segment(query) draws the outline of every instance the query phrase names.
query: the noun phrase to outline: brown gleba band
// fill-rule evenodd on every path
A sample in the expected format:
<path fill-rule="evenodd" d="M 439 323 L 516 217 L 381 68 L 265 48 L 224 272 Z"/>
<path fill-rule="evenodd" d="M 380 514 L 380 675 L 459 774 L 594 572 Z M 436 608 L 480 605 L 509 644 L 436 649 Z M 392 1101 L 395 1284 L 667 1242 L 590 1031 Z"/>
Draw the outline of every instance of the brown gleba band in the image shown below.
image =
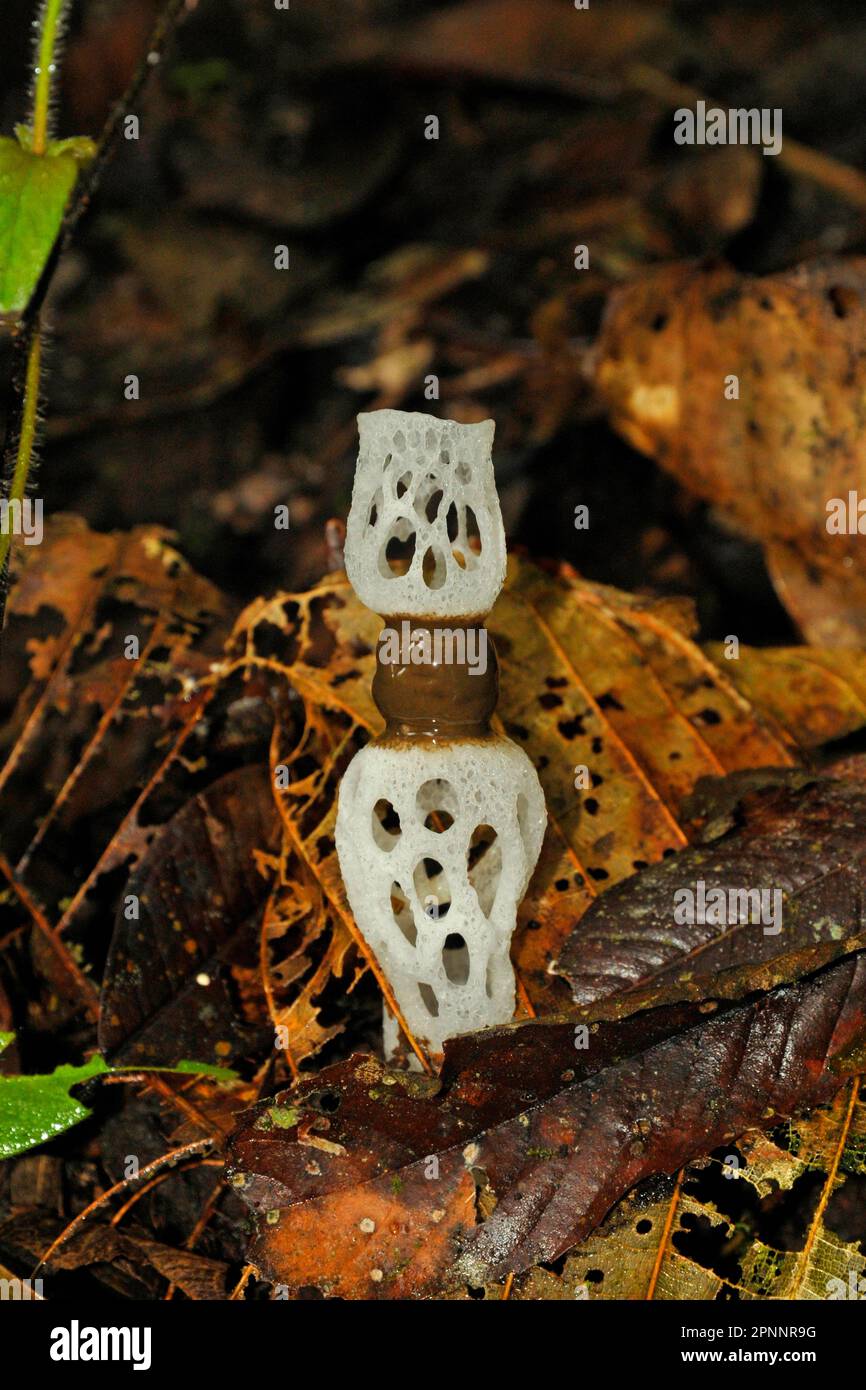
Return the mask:
<path fill-rule="evenodd" d="M 385 628 L 401 633 L 404 622 L 410 626 L 410 644 L 420 632 L 429 634 L 430 651 L 435 651 L 435 634 L 466 632 L 466 651 L 469 647 L 469 633 L 474 631 L 477 652 L 483 639 L 486 643 L 486 668 L 482 674 L 466 662 L 446 661 L 382 661 L 382 633 L 377 644 L 377 666 L 372 685 L 373 698 L 386 723 L 386 730 L 377 742 L 392 742 L 422 737 L 446 741 L 454 739 L 483 739 L 491 736 L 490 719 L 498 699 L 498 664 L 494 644 L 482 621 L 477 618 L 440 620 L 429 617 L 420 618 L 398 615 L 385 618 Z M 448 650 L 447 639 L 440 639 Z"/>

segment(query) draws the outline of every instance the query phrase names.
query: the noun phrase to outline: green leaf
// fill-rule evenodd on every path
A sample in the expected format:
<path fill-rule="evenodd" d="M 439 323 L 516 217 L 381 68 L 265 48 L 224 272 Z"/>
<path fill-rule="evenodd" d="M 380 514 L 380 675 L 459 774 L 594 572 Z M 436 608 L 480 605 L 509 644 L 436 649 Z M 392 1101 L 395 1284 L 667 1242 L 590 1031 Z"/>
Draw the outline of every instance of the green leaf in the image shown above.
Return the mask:
<path fill-rule="evenodd" d="M 229 1081 L 237 1079 L 238 1073 L 231 1069 L 214 1064 L 210 1064 L 193 1061 L 181 1060 L 172 1068 L 158 1068 L 174 1072 L 199 1074 L 220 1080 Z"/>
<path fill-rule="evenodd" d="M 35 155 L 27 147 L 30 131 L 25 127 L 18 127 L 18 139 L 0 138 L 0 314 L 18 314 L 26 307 L 57 237 L 70 194 L 77 180 L 80 164 L 93 157 L 93 142 L 81 137 L 50 143 L 45 154 Z"/>
<path fill-rule="evenodd" d="M 0 1159 L 4 1159 L 52 1139 L 89 1115 L 91 1110 L 69 1094 L 70 1088 L 97 1075 L 108 1073 L 109 1067 L 99 1055 L 80 1066 L 64 1065 L 45 1075 L 0 1077 Z"/>
<path fill-rule="evenodd" d="M 92 1109 L 70 1095 L 71 1088 L 100 1075 L 119 1074 L 129 1070 L 202 1074 L 218 1080 L 229 1081 L 237 1079 L 237 1073 L 230 1069 L 205 1063 L 182 1061 L 174 1067 L 111 1067 L 97 1054 L 82 1065 L 62 1065 L 49 1074 L 22 1076 L 0 1076 L 0 1159 L 4 1159 L 51 1140 L 88 1116 Z M 0 1053 L 14 1038 L 14 1033 L 0 1033 Z"/>

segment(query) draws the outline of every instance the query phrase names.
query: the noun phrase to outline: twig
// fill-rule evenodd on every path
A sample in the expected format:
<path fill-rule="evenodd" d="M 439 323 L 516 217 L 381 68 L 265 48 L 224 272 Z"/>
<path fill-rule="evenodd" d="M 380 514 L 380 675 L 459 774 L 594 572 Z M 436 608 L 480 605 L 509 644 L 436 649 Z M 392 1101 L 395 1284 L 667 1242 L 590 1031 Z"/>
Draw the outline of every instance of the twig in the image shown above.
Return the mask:
<path fill-rule="evenodd" d="M 17 432 L 17 442 L 9 450 L 9 470 L 8 501 L 22 503 L 26 491 L 34 458 L 41 372 L 42 346 L 42 335 L 38 319 L 34 324 L 29 335 L 20 410 L 20 421 Z M 0 535 L 0 573 L 5 576 L 12 537 L 12 519 L 11 514 L 6 517 L 6 528 Z"/>
<path fill-rule="evenodd" d="M 229 1296 L 229 1301 L 236 1301 L 241 1299 L 247 1285 L 250 1280 L 256 1273 L 255 1268 L 251 1265 L 246 1265 L 243 1270 L 239 1280 L 233 1291 Z"/>
<path fill-rule="evenodd" d="M 141 1169 L 135 1177 L 125 1178 L 119 1181 L 93 1201 L 70 1222 L 45 1251 L 34 1268 L 34 1274 L 48 1262 L 57 1249 L 73 1235 L 88 1217 L 108 1202 L 118 1193 L 126 1189 L 131 1183 L 151 1176 L 166 1167 L 174 1168 L 188 1158 L 207 1154 L 215 1145 L 214 1140 L 210 1138 L 193 1142 L 159 1157 Z"/>

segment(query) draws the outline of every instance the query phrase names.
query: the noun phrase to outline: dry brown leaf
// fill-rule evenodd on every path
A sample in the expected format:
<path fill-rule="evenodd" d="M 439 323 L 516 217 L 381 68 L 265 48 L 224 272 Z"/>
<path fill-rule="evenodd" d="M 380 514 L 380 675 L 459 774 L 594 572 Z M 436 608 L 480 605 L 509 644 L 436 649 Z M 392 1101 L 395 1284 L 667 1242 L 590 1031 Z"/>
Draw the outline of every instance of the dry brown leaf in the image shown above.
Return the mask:
<path fill-rule="evenodd" d="M 230 611 L 219 591 L 192 571 L 159 528 L 140 527 L 126 534 L 95 534 L 77 517 L 52 518 L 39 548 L 16 547 L 0 677 L 0 742 L 7 753 L 0 775 L 0 867 L 25 922 L 36 926 L 32 947 L 40 969 L 61 997 L 93 1009 L 97 990 L 79 962 L 72 929 L 92 927 L 95 909 L 90 894 L 99 877 L 136 859 L 154 831 L 137 819 L 151 781 L 162 773 L 205 701 L 197 687 L 223 643 Z"/>
<path fill-rule="evenodd" d="M 866 467 L 862 407 L 866 378 L 864 347 L 866 260 L 856 258 L 821 263 L 766 277 L 746 277 L 727 267 L 667 266 L 613 293 L 598 342 L 596 384 L 617 430 L 766 547 L 767 562 L 779 596 L 810 642 L 827 646 L 862 646 L 866 635 L 866 566 L 855 512 L 853 533 L 828 533 L 828 503 L 838 498 L 848 505 L 849 490 L 866 498 Z M 738 377 L 739 399 L 726 399 L 726 378 Z"/>
<path fill-rule="evenodd" d="M 569 1253 L 558 1268 L 538 1268 L 517 1279 L 511 1297 L 530 1300 L 594 1299 L 689 1300 L 736 1296 L 740 1298 L 823 1299 L 862 1296 L 866 1262 L 862 1249 L 866 1232 L 845 1198 L 856 1201 L 858 1187 L 866 1178 L 866 1104 L 854 1080 L 830 1102 L 770 1133 L 751 1131 L 706 1162 L 660 1184 L 657 1180 L 624 1198 L 591 1237 Z M 787 1207 L 795 1218 L 797 1193 L 808 1217 L 787 1232 L 780 1218 Z"/>

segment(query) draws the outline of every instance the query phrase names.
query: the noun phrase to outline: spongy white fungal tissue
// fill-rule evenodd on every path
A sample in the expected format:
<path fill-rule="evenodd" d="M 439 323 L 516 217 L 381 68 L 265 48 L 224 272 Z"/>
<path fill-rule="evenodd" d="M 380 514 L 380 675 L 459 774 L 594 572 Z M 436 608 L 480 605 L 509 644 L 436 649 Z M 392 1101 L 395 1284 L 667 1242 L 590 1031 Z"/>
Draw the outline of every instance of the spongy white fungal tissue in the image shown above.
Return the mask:
<path fill-rule="evenodd" d="M 348 577 L 362 602 L 379 614 L 443 617 L 474 616 L 488 612 L 504 582 L 506 557 L 505 540 L 492 466 L 493 421 L 467 425 L 418 413 L 381 410 L 359 415 L 360 446 L 346 537 L 345 560 Z"/>
<path fill-rule="evenodd" d="M 543 795 L 534 768 L 522 750 L 507 739 L 492 738 L 483 742 L 434 746 L 368 746 L 352 761 L 341 786 L 336 841 L 346 889 L 358 926 L 379 961 L 411 1032 L 438 1052 L 447 1037 L 512 1019 L 516 990 L 509 951 L 517 910 L 540 850 L 546 818 Z"/>
<path fill-rule="evenodd" d="M 516 992 L 509 950 L 518 907 L 539 854 L 546 822 L 544 797 L 534 768 L 521 747 L 493 733 L 476 739 L 380 739 L 364 748 L 351 763 L 340 786 L 336 844 L 347 895 L 358 926 L 388 979 L 408 1028 L 433 1051 L 440 1051 L 446 1037 L 511 1020 Z M 490 456 L 493 423 L 465 426 L 420 415 L 383 411 L 359 417 L 362 443 L 346 545 L 346 568 L 361 599 L 384 615 L 475 617 L 491 606 L 503 582 L 505 555 L 503 533 Z M 438 589 L 429 591 L 421 564 L 405 573 L 409 584 L 392 590 L 382 572 L 382 539 L 400 515 L 413 524 L 421 546 L 438 546 L 446 578 Z M 474 545 L 462 521 L 453 535 L 419 516 L 420 498 L 430 499 L 434 478 L 447 507 L 470 508 L 478 521 Z M 371 504 L 379 514 L 371 528 L 368 517 Z M 464 547 L 469 553 L 455 563 L 454 551 Z"/>

